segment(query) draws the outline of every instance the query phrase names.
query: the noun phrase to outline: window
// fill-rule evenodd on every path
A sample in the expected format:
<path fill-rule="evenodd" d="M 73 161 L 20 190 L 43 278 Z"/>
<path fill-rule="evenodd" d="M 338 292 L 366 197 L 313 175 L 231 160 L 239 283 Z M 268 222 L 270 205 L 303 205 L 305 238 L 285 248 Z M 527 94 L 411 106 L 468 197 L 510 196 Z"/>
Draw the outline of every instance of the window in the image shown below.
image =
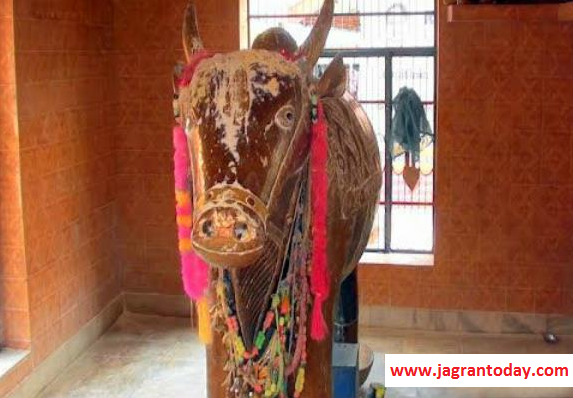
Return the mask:
<path fill-rule="evenodd" d="M 337 52 L 343 54 L 348 73 L 348 89 L 360 102 L 369 116 L 378 138 L 384 169 L 384 181 L 377 213 L 367 251 L 383 253 L 432 253 L 434 244 L 434 143 L 430 143 L 423 149 L 416 165 L 420 170 L 419 182 L 411 192 L 404 180 L 405 155 L 395 148 L 391 152 L 389 143 L 393 114 L 392 100 L 403 86 L 414 89 L 422 100 L 428 119 L 435 135 L 435 0 L 337 0 L 333 25 L 326 47 L 316 69 L 317 76 L 321 74 Z M 248 20 L 247 28 L 249 45 L 261 33 L 270 27 L 283 26 L 300 44 L 307 38 L 324 0 L 246 0 Z"/>

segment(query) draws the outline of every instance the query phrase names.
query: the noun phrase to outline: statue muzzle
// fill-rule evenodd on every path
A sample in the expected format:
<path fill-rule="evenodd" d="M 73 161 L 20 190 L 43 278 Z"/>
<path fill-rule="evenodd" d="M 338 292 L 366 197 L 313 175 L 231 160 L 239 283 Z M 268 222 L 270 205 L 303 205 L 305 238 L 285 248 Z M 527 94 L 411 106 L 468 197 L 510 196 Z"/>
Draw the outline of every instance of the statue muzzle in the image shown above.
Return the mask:
<path fill-rule="evenodd" d="M 195 209 L 196 215 L 194 221 L 192 241 L 195 251 L 209 263 L 218 266 L 230 268 L 242 268 L 254 263 L 261 256 L 266 238 L 266 227 L 267 209 L 260 199 L 248 191 L 238 186 L 221 185 L 210 189 L 198 198 Z"/>

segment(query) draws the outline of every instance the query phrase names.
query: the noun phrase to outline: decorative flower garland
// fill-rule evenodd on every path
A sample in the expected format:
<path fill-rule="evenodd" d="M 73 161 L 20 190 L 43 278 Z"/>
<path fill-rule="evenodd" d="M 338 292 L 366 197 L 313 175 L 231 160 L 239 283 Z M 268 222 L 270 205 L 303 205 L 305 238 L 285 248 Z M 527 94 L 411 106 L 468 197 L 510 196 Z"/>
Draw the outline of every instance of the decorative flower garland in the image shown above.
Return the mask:
<path fill-rule="evenodd" d="M 253 348 L 249 351 L 245 349 L 245 345 L 237 317 L 232 282 L 227 270 L 219 270 L 219 278 L 216 289 L 218 298 L 215 314 L 226 326 L 223 341 L 229 354 L 228 362 L 225 368 L 230 372 L 226 384 L 235 397 L 273 398 L 277 397 L 284 398 L 288 397 L 289 377 L 294 377 L 294 397 L 299 398 L 304 388 L 307 353 L 306 355 L 307 332 L 306 328 L 309 293 L 307 276 L 308 258 L 303 241 L 303 209 L 300 203 L 305 194 L 302 188 L 295 217 L 295 227 L 289 249 L 289 262 L 284 264 L 283 277 L 279 282 L 276 293 L 272 295 L 270 308 L 266 314 L 261 328 L 256 335 Z"/>

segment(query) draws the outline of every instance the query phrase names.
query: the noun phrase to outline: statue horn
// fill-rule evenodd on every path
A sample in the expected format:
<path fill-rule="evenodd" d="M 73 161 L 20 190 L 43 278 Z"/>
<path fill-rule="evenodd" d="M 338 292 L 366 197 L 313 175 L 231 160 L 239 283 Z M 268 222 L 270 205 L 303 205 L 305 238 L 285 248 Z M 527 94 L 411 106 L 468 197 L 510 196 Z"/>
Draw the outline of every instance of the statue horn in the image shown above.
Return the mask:
<path fill-rule="evenodd" d="M 195 4 L 194 0 L 190 0 L 187 6 L 184 17 L 182 35 L 185 55 L 188 62 L 194 54 L 204 48 L 199 34 Z"/>
<path fill-rule="evenodd" d="M 309 68 L 313 68 L 318 61 L 324 48 L 332 25 L 334 14 L 334 0 L 325 0 L 317 20 L 309 36 L 306 40 L 300 47 L 297 53 L 306 57 Z"/>

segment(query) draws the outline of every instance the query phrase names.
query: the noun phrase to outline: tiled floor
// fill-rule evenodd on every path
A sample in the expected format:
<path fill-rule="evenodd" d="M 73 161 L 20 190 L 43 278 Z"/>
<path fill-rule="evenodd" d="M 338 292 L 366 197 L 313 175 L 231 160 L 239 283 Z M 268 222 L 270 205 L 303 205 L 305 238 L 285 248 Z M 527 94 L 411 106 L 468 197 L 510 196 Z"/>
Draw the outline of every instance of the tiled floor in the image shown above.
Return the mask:
<path fill-rule="evenodd" d="M 41 394 L 39 398 L 205 398 L 205 356 L 203 348 L 184 319 L 124 314 L 115 325 Z M 382 353 L 573 353 L 573 339 L 563 339 L 558 345 L 549 346 L 537 337 L 468 336 L 444 334 L 367 329 L 362 331 L 362 341 L 375 349 L 376 357 L 370 381 L 382 381 L 384 372 Z M 403 388 L 388 390 L 386 398 L 573 398 L 573 389 L 487 389 L 428 389 Z"/>

